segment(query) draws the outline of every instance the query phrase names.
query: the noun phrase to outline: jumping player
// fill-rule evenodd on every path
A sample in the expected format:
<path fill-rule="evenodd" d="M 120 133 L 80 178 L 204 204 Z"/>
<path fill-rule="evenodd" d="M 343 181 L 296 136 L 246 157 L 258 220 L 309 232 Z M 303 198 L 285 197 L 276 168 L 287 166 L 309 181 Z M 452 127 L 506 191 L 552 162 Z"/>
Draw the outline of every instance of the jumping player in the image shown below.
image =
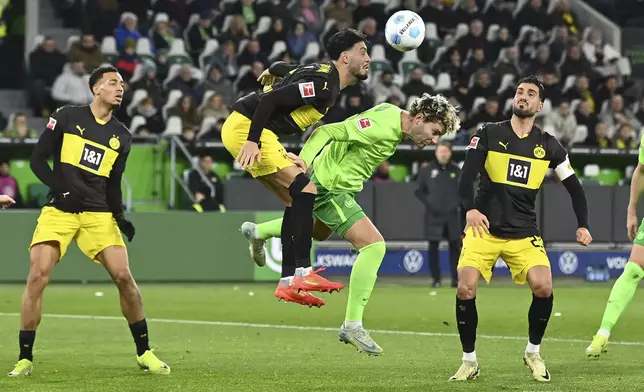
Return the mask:
<path fill-rule="evenodd" d="M 30 375 L 33 367 L 33 347 L 37 328 L 41 320 L 42 297 L 54 267 L 64 256 L 73 238 L 81 250 L 89 259 L 104 266 L 119 290 L 121 310 L 129 325 L 137 350 L 137 362 L 141 368 L 155 374 L 169 374 L 171 369 L 150 350 L 148 331 L 143 309 L 141 294 L 130 272 L 126 248 L 120 230 L 131 242 L 135 233 L 134 225 L 123 215 L 121 181 L 131 144 L 131 135 L 127 128 L 113 116 L 113 110 L 120 105 L 123 95 L 123 79 L 114 66 L 102 66 L 93 71 L 89 79 L 89 87 L 95 97 L 90 105 L 62 107 L 52 115 L 34 150 L 30 163 L 33 173 L 50 189 L 51 201 L 42 209 L 30 247 L 30 269 L 22 301 L 19 360 L 8 376 Z M 53 155 L 53 171 L 48 164 L 47 159 Z"/>
<path fill-rule="evenodd" d="M 342 288 L 341 284 L 328 281 L 311 268 L 310 256 L 312 228 L 312 212 L 317 190 L 313 183 L 289 158 L 277 135 L 301 133 L 322 118 L 333 104 L 342 89 L 368 77 L 370 59 L 365 42 L 366 36 L 354 29 L 344 29 L 333 35 L 326 44 L 326 51 L 332 60 L 325 63 L 317 63 L 301 66 L 293 66 L 280 62 L 274 64 L 259 79 L 266 86 L 261 94 L 252 93 L 238 100 L 232 105 L 233 112 L 227 119 L 222 128 L 222 142 L 241 166 L 278 196 L 285 205 L 282 231 L 283 256 L 282 277 L 274 294 L 278 299 L 310 306 L 322 306 L 325 302 L 307 292 L 300 292 L 293 286 L 294 276 L 306 277 L 331 290 L 338 290 Z M 276 83 L 267 85 L 266 80 L 270 80 L 280 78 Z"/>
<path fill-rule="evenodd" d="M 609 336 L 612 329 L 632 299 L 640 281 L 644 278 L 644 220 L 638 229 L 637 207 L 642 191 L 644 167 L 644 135 L 640 143 L 638 164 L 633 174 L 630 190 L 630 195 L 627 213 L 627 228 L 629 239 L 634 242 L 631 253 L 622 273 L 615 283 L 611 291 L 598 332 L 594 337 L 591 343 L 586 349 L 586 356 L 591 357 L 598 357 L 606 351 Z"/>
<path fill-rule="evenodd" d="M 484 125 L 470 141 L 459 184 L 459 194 L 466 213 L 466 226 L 462 252 L 458 266 L 458 285 L 456 303 L 456 319 L 463 351 L 462 365 L 449 381 L 463 381 L 477 378 L 480 372 L 475 351 L 476 332 L 478 317 L 475 300 L 478 281 L 481 276 L 489 283 L 494 265 L 500 256 L 508 266 L 516 284 L 529 284 L 533 294 L 528 316 L 529 340 L 523 359 L 536 381 L 550 381 L 550 374 L 539 353 L 540 347 L 553 307 L 552 279 L 549 261 L 538 231 L 535 209 L 535 199 L 548 168 L 553 168 L 570 195 L 578 223 L 575 239 L 585 247 L 593 240 L 588 230 L 588 213 L 585 193 L 569 162 L 566 151 L 557 140 L 534 125 L 536 113 L 543 108 L 544 88 L 539 79 L 530 77 L 520 80 L 514 96 L 512 120 Z M 474 182 L 480 172 L 481 178 L 478 194 L 474 199 Z"/>
<path fill-rule="evenodd" d="M 385 255 L 386 247 L 383 237 L 355 200 L 355 195 L 362 190 L 364 182 L 369 179 L 378 166 L 395 152 L 398 145 L 405 139 L 409 139 L 420 148 L 437 143 L 439 136 L 456 131 L 459 127 L 459 120 L 456 109 L 443 97 L 425 94 L 414 102 L 409 112 L 390 104 L 381 104 L 365 112 L 357 114 L 340 123 L 324 125 L 315 130 L 304 146 L 299 156 L 289 155 L 304 172 L 311 166 L 311 179 L 318 190 L 313 213 L 314 219 L 314 239 L 325 240 L 334 232 L 351 243 L 359 252 L 350 276 L 349 296 L 345 319 L 339 334 L 340 340 L 370 354 L 379 355 L 383 350 L 362 327 L 363 313 L 375 284 L 379 267 Z M 246 221 L 241 229 L 251 243 L 251 255 L 258 265 L 265 265 L 263 245 L 268 238 L 280 236 L 282 221 L 278 219 L 257 225 Z M 325 288 L 296 277 L 295 286 L 306 291 L 323 291 Z"/>

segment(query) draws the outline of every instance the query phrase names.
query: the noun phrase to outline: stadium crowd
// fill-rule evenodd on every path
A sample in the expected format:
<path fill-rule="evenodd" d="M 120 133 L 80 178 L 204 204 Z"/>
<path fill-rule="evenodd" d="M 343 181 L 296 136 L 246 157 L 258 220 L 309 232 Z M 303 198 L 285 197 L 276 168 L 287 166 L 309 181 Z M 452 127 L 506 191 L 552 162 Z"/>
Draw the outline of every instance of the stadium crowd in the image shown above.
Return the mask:
<path fill-rule="evenodd" d="M 261 87 L 255 79 L 275 60 L 305 63 L 324 60 L 324 42 L 339 29 L 352 26 L 369 36 L 373 70 L 369 80 L 347 89 L 321 122 L 340 121 L 375 104 L 386 101 L 404 107 L 423 93 L 442 93 L 460 107 L 463 126 L 452 142 L 463 146 L 480 123 L 506 119 L 516 79 L 525 74 L 540 74 L 545 82 L 547 99 L 538 123 L 566 146 L 580 145 L 621 148 L 636 148 L 644 119 L 644 102 L 638 101 L 639 85 L 631 80 L 621 55 L 605 41 L 600 30 L 580 25 L 567 0 L 489 1 L 465 0 L 405 0 L 401 2 L 329 0 L 245 0 L 141 1 L 87 0 L 80 19 L 84 34 L 70 38 L 67 48 L 57 48 L 54 40 L 43 36 L 28 57 L 31 80 L 29 87 L 30 104 L 37 116 L 44 116 L 64 103 L 84 104 L 92 99 L 87 84 L 88 73 L 104 62 L 115 64 L 127 81 L 127 95 L 117 116 L 136 135 L 179 135 L 186 141 L 219 140 L 219 131 L 229 112 L 228 106 L 238 97 Z M 400 9 L 416 10 L 427 24 L 426 40 L 418 50 L 405 53 L 396 52 L 385 43 L 383 32 L 387 18 Z"/>

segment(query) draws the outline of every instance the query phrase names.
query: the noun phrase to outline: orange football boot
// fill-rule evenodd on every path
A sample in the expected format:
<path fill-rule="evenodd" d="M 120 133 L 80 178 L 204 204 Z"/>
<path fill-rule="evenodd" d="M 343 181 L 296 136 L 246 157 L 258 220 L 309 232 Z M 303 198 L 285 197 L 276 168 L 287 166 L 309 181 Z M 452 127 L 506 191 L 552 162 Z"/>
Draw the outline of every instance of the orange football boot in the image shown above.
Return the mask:
<path fill-rule="evenodd" d="M 277 288 L 275 292 L 275 297 L 286 302 L 292 302 L 300 304 L 300 305 L 312 307 L 315 306 L 319 308 L 325 304 L 324 300 L 313 295 L 307 292 L 301 292 L 295 289 L 294 286 L 289 286 L 283 285 L 278 283 Z"/>
<path fill-rule="evenodd" d="M 325 266 L 318 269 L 313 271 L 306 276 L 302 277 L 295 276 L 293 282 L 293 286 L 295 290 L 308 291 L 331 292 L 343 290 L 344 285 L 340 283 L 332 282 L 318 274 L 325 270 Z"/>

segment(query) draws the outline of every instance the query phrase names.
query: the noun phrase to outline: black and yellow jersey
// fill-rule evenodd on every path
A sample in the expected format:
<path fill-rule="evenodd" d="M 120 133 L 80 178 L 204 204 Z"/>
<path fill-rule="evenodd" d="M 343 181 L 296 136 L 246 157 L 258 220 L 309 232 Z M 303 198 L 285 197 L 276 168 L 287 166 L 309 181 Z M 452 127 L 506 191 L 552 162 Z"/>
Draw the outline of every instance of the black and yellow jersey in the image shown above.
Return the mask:
<path fill-rule="evenodd" d="M 534 126 L 526 136 L 520 138 L 512 129 L 510 120 L 501 122 L 486 124 L 473 136 L 468 146 L 464 170 L 469 161 L 479 161 L 480 180 L 478 192 L 472 206 L 467 206 L 467 200 L 463 200 L 466 210 L 477 209 L 489 219 L 491 235 L 503 238 L 523 238 L 539 234 L 535 209 L 535 199 L 549 168 L 553 168 L 562 181 L 575 174 L 569 162 L 566 151 L 560 143 L 551 135 Z"/>
<path fill-rule="evenodd" d="M 252 93 L 241 98 L 232 105 L 232 109 L 252 120 L 248 140 L 258 142 L 263 128 L 268 129 L 277 134 L 286 134 L 290 135 L 302 132 L 320 120 L 333 105 L 340 92 L 340 83 L 338 71 L 333 61 L 323 63 L 315 63 L 294 67 L 281 63 L 277 63 L 270 67 L 271 74 L 281 77 L 276 83 L 271 86 L 265 87 L 263 92 L 257 93 Z"/>
<path fill-rule="evenodd" d="M 95 118 L 89 106 L 65 106 L 58 109 L 49 119 L 46 129 L 40 137 L 31 159 L 31 167 L 35 174 L 45 185 L 49 186 L 52 193 L 76 192 L 82 197 L 83 211 L 100 212 L 112 212 L 116 214 L 122 212 L 121 180 L 131 145 L 131 135 L 127 128 L 113 116 L 107 123 Z M 53 157 L 53 171 L 47 162 L 49 157 Z M 56 202 L 52 199 L 49 205 L 56 207 Z"/>

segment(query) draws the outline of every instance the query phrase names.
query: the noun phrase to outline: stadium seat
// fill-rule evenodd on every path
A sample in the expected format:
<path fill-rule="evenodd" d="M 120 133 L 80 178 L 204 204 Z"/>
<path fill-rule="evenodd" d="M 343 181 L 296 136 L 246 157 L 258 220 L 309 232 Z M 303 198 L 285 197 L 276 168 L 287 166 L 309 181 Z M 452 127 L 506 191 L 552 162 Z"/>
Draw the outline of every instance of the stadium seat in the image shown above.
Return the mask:
<path fill-rule="evenodd" d="M 481 105 L 485 104 L 485 103 L 487 99 L 484 97 L 476 97 L 473 102 L 472 109 L 475 110 L 479 110 Z"/>
<path fill-rule="evenodd" d="M 27 205 L 32 208 L 40 208 L 44 206 L 49 200 L 48 196 L 49 192 L 49 187 L 41 183 L 33 183 L 28 185 L 27 190 Z"/>
<path fill-rule="evenodd" d="M 184 28 L 182 36 L 187 46 L 189 46 L 189 43 L 188 34 L 190 30 L 195 24 L 199 23 L 200 17 L 199 13 L 194 13 L 190 15 L 187 26 Z"/>
<path fill-rule="evenodd" d="M 162 111 L 163 118 L 166 119 L 167 117 L 167 111 L 172 107 L 176 105 L 183 95 L 182 91 L 178 90 L 171 90 L 168 95 L 168 97 L 165 105 L 163 106 Z"/>
<path fill-rule="evenodd" d="M 263 16 L 259 19 L 256 30 L 253 32 L 252 37 L 255 38 L 269 31 L 271 27 L 272 21 L 272 19 L 268 16 Z"/>
<path fill-rule="evenodd" d="M 133 94 L 131 103 L 127 106 L 126 111 L 128 115 L 132 116 L 137 107 L 141 101 L 142 101 L 148 96 L 148 92 L 146 90 L 142 89 L 137 89 Z"/>
<path fill-rule="evenodd" d="M 137 42 L 135 51 L 140 60 L 149 59 L 147 60 L 155 61 L 155 57 L 152 51 L 152 46 L 150 40 L 145 37 L 141 37 Z"/>
<path fill-rule="evenodd" d="M 625 168 L 625 178 L 630 181 L 632 178 L 635 170 L 635 166 L 634 165 L 630 165 Z"/>
<path fill-rule="evenodd" d="M 463 36 L 467 35 L 469 32 L 469 27 L 467 24 L 463 23 L 459 23 L 457 26 L 456 32 L 455 35 L 455 39 L 457 40 Z"/>
<path fill-rule="evenodd" d="M 401 5 L 401 0 L 391 0 L 387 2 L 385 6 L 385 14 L 389 15 L 391 11 L 400 7 Z"/>
<path fill-rule="evenodd" d="M 564 85 L 562 89 L 562 93 L 565 94 L 569 89 L 575 85 L 576 79 L 576 75 L 569 75 L 566 79 Z"/>
<path fill-rule="evenodd" d="M 169 65 L 178 64 L 188 64 L 192 65 L 192 61 L 190 57 L 186 51 L 184 40 L 179 38 L 175 38 L 172 42 L 170 49 L 168 52 L 168 57 L 167 61 Z"/>
<path fill-rule="evenodd" d="M 488 42 L 492 42 L 496 41 L 498 34 L 499 29 L 500 31 L 500 26 L 497 24 L 492 24 L 488 27 L 487 38 Z"/>
<path fill-rule="evenodd" d="M 116 41 L 113 36 L 107 36 L 103 38 L 101 45 L 101 51 L 103 55 L 104 60 L 112 64 L 114 64 L 118 58 L 119 54 Z"/>
<path fill-rule="evenodd" d="M 182 135 L 183 130 L 181 118 L 177 116 L 172 116 L 167 119 L 166 128 L 162 135 L 163 137 L 178 136 Z"/>
<path fill-rule="evenodd" d="M 199 111 L 201 111 L 205 106 L 210 98 L 214 95 L 215 95 L 215 91 L 213 90 L 206 90 L 204 94 L 203 98 L 200 104 L 199 105 Z"/>
<path fill-rule="evenodd" d="M 209 62 L 214 53 L 219 49 L 219 42 L 215 39 L 210 39 L 206 41 L 204 49 L 199 56 L 198 61 L 199 59 L 199 68 L 204 69 Z"/>
<path fill-rule="evenodd" d="M 137 115 L 133 117 L 130 125 L 129 130 L 132 134 L 136 134 L 138 130 L 138 128 L 142 126 L 147 124 L 147 122 L 146 118 L 140 115 Z"/>
<path fill-rule="evenodd" d="M 72 45 L 80 40 L 80 36 L 78 35 L 70 35 L 67 40 L 66 48 L 66 52 L 67 52 L 71 49 Z"/>
<path fill-rule="evenodd" d="M 168 74 L 164 81 L 163 82 L 163 87 L 167 87 L 167 84 L 171 81 L 177 76 L 178 76 L 181 69 L 181 65 L 177 64 L 176 64 L 169 66 Z"/>
<path fill-rule="evenodd" d="M 449 49 L 445 46 L 441 46 L 437 48 L 432 60 L 429 65 L 431 69 L 435 69 L 436 66 L 439 62 L 443 56 L 445 52 Z"/>
<path fill-rule="evenodd" d="M 626 57 L 621 57 L 617 62 L 617 64 L 616 64 L 620 74 L 627 77 L 631 76 L 632 72 L 631 64 L 628 58 Z"/>
<path fill-rule="evenodd" d="M 600 170 L 599 166 L 596 164 L 587 164 L 584 168 L 583 172 L 583 176 L 586 177 L 591 178 L 595 178 L 599 176 Z"/>
<path fill-rule="evenodd" d="M 239 67 L 237 75 L 234 81 L 233 82 L 233 86 L 235 91 L 238 91 L 238 85 L 240 81 L 247 72 L 251 70 L 251 66 L 249 65 L 241 65 L 243 66 Z"/>
<path fill-rule="evenodd" d="M 436 83 L 436 79 L 433 75 L 429 74 L 425 74 L 422 79 L 423 83 L 424 83 L 431 86 L 433 88 L 431 89 L 435 89 Z"/>
<path fill-rule="evenodd" d="M 578 125 L 576 128 L 575 134 L 573 138 L 571 139 L 570 144 L 572 145 L 576 144 L 580 144 L 584 142 L 588 136 L 588 130 L 587 126 L 583 125 Z"/>
<path fill-rule="evenodd" d="M 439 74 L 437 80 L 435 88 L 436 91 L 443 91 L 450 90 L 452 86 L 451 85 L 451 76 L 447 73 L 444 72 Z"/>
<path fill-rule="evenodd" d="M 39 34 L 34 37 L 33 45 L 31 49 L 32 51 L 34 50 L 43 43 L 44 39 L 44 35 L 43 34 Z"/>
<path fill-rule="evenodd" d="M 409 173 L 409 169 L 406 165 L 398 164 L 392 164 L 389 171 L 389 177 L 393 180 L 399 182 L 404 182 Z"/>
<path fill-rule="evenodd" d="M 234 17 L 235 16 L 228 14 L 225 18 L 222 26 L 221 33 L 224 33 L 228 31 L 233 21 Z"/>
<path fill-rule="evenodd" d="M 249 39 L 241 39 L 239 42 L 237 49 L 236 55 L 239 56 L 246 48 L 249 42 Z"/>
<path fill-rule="evenodd" d="M 232 170 L 231 164 L 227 162 L 214 162 L 213 167 L 213 172 L 215 172 L 220 179 L 224 181 L 228 179 L 228 175 Z"/>
<path fill-rule="evenodd" d="M 399 63 L 398 72 L 402 75 L 404 80 L 407 80 L 408 75 L 412 69 L 418 66 L 423 66 L 419 58 L 416 50 L 412 50 L 410 51 L 404 52 L 403 56 Z"/>
<path fill-rule="evenodd" d="M 527 0 L 518 0 L 516 3 L 515 9 L 513 11 L 513 17 L 516 19 L 517 16 L 521 11 L 526 4 L 527 2 Z"/>
<path fill-rule="evenodd" d="M 273 46 L 269 56 L 269 60 L 272 62 L 276 60 L 279 55 L 284 52 L 287 51 L 287 46 L 286 42 L 279 40 L 281 41 L 276 41 Z"/>
<path fill-rule="evenodd" d="M 515 80 L 515 76 L 512 74 L 506 74 L 502 76 L 500 85 L 497 91 L 497 95 L 501 93 L 506 89 L 514 84 Z"/>
<path fill-rule="evenodd" d="M 301 63 L 304 64 L 308 64 L 316 61 L 319 55 L 320 51 L 320 46 L 318 42 L 310 42 L 307 46 L 305 52 L 301 58 Z"/>
<path fill-rule="evenodd" d="M 426 23 L 425 27 L 426 29 L 425 38 L 428 40 L 438 39 L 437 27 L 435 23 Z"/>
<path fill-rule="evenodd" d="M 622 173 L 616 169 L 612 169 L 604 168 L 600 170 L 599 174 L 596 178 L 601 185 L 607 186 L 611 186 L 618 185 L 622 177 Z"/>
<path fill-rule="evenodd" d="M 410 110 L 413 103 L 413 102 L 419 98 L 419 96 L 413 95 L 407 97 L 407 101 L 406 110 Z"/>
<path fill-rule="evenodd" d="M 205 117 L 201 122 L 199 131 L 196 137 L 198 139 L 211 130 L 212 127 L 217 123 L 218 119 L 219 118 L 211 117 Z"/>

